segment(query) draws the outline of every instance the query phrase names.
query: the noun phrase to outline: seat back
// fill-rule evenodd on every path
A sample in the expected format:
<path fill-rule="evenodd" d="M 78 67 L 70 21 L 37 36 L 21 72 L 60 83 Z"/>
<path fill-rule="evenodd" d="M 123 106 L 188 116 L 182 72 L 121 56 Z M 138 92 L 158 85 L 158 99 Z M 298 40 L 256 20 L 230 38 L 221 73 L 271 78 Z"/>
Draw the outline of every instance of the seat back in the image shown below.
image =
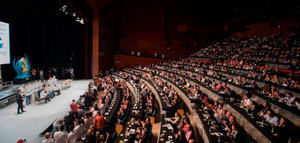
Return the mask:
<path fill-rule="evenodd" d="M 123 128 L 123 125 L 119 124 L 117 124 L 115 129 L 117 134 L 119 135 Z"/>

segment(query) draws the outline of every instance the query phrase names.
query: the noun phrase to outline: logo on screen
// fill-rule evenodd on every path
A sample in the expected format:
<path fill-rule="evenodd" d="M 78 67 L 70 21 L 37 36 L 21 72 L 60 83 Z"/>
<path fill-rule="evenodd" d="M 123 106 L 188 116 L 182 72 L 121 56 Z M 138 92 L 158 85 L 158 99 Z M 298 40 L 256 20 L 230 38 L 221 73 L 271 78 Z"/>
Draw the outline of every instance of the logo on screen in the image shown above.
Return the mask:
<path fill-rule="evenodd" d="M 16 79 L 22 79 L 30 77 L 30 73 L 31 65 L 25 53 L 25 57 L 23 57 L 16 61 L 16 59 L 13 60 L 13 66 L 14 68 L 17 73 L 17 75 Z"/>

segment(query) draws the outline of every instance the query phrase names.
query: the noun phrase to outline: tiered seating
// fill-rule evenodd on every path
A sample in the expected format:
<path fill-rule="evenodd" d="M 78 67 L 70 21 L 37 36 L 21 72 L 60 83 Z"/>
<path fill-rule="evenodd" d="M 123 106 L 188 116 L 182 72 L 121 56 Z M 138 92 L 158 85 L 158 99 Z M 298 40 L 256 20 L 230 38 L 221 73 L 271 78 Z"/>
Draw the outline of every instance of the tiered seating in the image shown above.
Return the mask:
<path fill-rule="evenodd" d="M 97 109 L 103 113 L 108 125 L 113 125 L 113 129 L 102 127 L 89 129 L 86 140 L 92 140 L 97 130 L 103 137 L 105 133 L 112 135 L 102 138 L 115 142 L 197 142 L 201 140 L 208 143 L 213 142 L 299 142 L 298 134 L 300 125 L 299 111 L 300 107 L 299 99 L 298 68 L 299 48 L 293 37 L 288 37 L 279 34 L 267 37 L 257 37 L 241 39 L 231 37 L 201 50 L 190 58 L 177 61 L 172 61 L 143 67 L 139 66 L 114 73 L 111 78 L 107 77 L 94 79 L 95 83 L 91 84 L 89 92 L 78 102 L 83 106 L 78 108 L 92 112 L 95 117 Z M 152 130 L 154 125 L 160 122 L 157 138 L 153 138 Z M 106 100 L 109 93 L 114 95 L 104 108 L 98 109 Z M 94 117 L 87 114 L 82 117 L 88 120 Z M 97 95 L 96 89 L 106 96 Z M 283 68 L 288 68 L 289 72 L 281 72 Z M 276 68 L 272 67 L 275 63 Z M 118 110 L 117 114 L 113 113 Z"/>
<path fill-rule="evenodd" d="M 218 73 L 215 72 L 215 73 L 210 70 L 210 71 L 205 72 L 205 70 L 191 69 L 193 70 L 180 70 L 177 68 L 174 69 L 177 70 L 181 71 L 181 73 L 185 71 L 189 72 L 191 74 L 196 74 L 198 73 L 192 71 L 202 71 L 202 73 L 207 73 L 208 75 L 203 74 L 200 76 L 206 76 L 206 77 L 206 79 L 205 83 L 212 83 L 214 89 L 219 88 L 227 89 L 226 88 L 226 86 L 221 86 L 223 85 L 219 82 L 215 81 L 216 80 L 220 81 L 224 83 L 232 83 L 230 84 L 237 86 L 241 86 L 234 83 L 228 82 L 224 79 L 228 79 L 229 82 L 229 78 L 222 78 L 222 74 L 221 76 L 218 76 Z M 277 135 L 279 134 L 274 132 L 274 127 L 266 127 L 265 125 L 264 130 L 268 129 L 270 134 L 272 131 L 273 136 L 279 136 Z M 240 88 L 245 90 L 248 91 L 249 87 L 251 90 L 252 86 L 250 82 L 249 84 L 246 83 L 240 85 L 245 85 L 245 87 L 240 87 Z M 231 102 L 239 102 L 240 98 L 240 96 L 234 96 L 236 97 L 229 100 Z M 254 121 L 253 123 L 258 125 L 255 126 L 260 126 L 257 124 L 261 124 L 259 122 L 259 120 L 257 120 L 257 117 L 249 116 L 250 119 L 254 118 L 255 120 L 256 118 L 256 124 Z M 169 67 L 170 69 L 168 70 L 171 70 L 175 68 L 173 67 Z M 292 121 L 297 122 L 297 117 L 296 120 L 292 120 Z M 209 81 L 206 80 L 212 78 L 210 79 L 214 79 Z M 291 131 L 292 129 L 293 128 L 289 129 L 287 129 Z M 277 118 L 281 116 L 277 115 Z M 284 118 L 280 119 L 280 120 L 284 120 Z M 241 114 L 248 115 L 244 113 L 243 113 Z M 259 103 L 263 104 L 263 102 L 261 102 Z M 236 107 L 239 107 L 237 104 Z M 279 122 L 279 119 L 278 120 L 277 122 Z M 177 65 L 176 65 L 177 67 L 179 66 Z M 207 77 L 211 77 L 209 78 L 207 78 Z M 201 79 L 205 79 L 205 78 L 203 78 Z M 212 75 L 214 76 L 209 76 Z M 233 79 L 232 82 L 234 81 Z M 226 91 L 225 89 L 224 92 Z M 233 101 L 236 100 L 238 101 Z M 221 93 L 220 91 L 219 93 Z M 285 122 L 287 122 L 286 120 Z M 250 86 L 247 86 L 248 85 Z M 235 100 L 232 100 L 233 99 Z"/>
<path fill-rule="evenodd" d="M 226 82 L 230 84 L 240 88 L 245 91 L 246 91 L 250 94 L 254 93 L 255 97 L 262 98 L 269 102 L 271 103 L 269 104 L 276 106 L 280 106 L 278 107 L 271 107 L 274 108 L 280 108 L 280 110 L 284 110 L 286 111 L 281 113 L 285 116 L 285 117 L 290 119 L 291 120 L 297 125 L 298 121 L 297 116 L 299 116 L 299 113 L 295 103 L 289 103 L 290 108 L 289 106 L 282 103 L 287 103 L 288 99 L 295 100 L 295 97 L 290 97 L 292 95 L 285 95 L 289 97 L 281 97 L 279 94 L 278 90 L 274 91 L 273 92 L 278 94 L 275 98 L 275 94 L 269 94 L 273 91 L 268 92 L 267 90 L 266 93 L 264 88 L 263 86 L 261 90 L 255 80 L 256 79 L 249 79 L 246 77 L 238 75 L 235 75 L 221 71 L 215 70 L 216 69 L 212 66 L 207 67 L 207 71 L 203 69 L 207 66 L 202 67 L 196 67 L 194 66 L 189 68 L 192 70 L 198 70 L 203 71 L 200 73 L 207 73 L 208 75 L 212 75 L 211 77 L 219 80 L 223 82 Z M 285 112 L 291 112 L 289 114 L 285 114 Z M 181 64 L 185 66 L 186 63 Z M 274 88 L 276 87 L 272 85 L 273 89 Z M 267 96 L 263 95 L 265 94 L 269 96 Z M 281 103 L 277 101 L 279 101 L 283 102 Z M 208 69 L 209 67 L 210 69 L 209 71 Z"/>
<path fill-rule="evenodd" d="M 176 92 L 174 88 L 173 88 L 161 79 L 155 76 L 147 75 L 144 74 L 137 70 L 130 70 L 134 73 L 138 73 L 142 75 L 150 80 L 158 91 L 160 91 L 162 97 L 164 101 L 170 104 L 172 108 L 170 108 L 166 110 L 166 114 L 162 115 L 161 129 L 160 136 L 160 142 L 170 141 L 171 140 L 189 142 L 187 141 L 193 140 L 194 137 L 192 129 L 193 129 L 190 124 L 189 118 L 185 116 L 184 111 L 183 103 L 180 99 L 178 93 Z M 179 113 L 181 113 L 180 117 L 182 117 L 181 120 L 177 119 L 176 122 L 172 122 L 172 119 L 169 117 L 175 118 L 179 118 Z M 185 135 L 187 139 L 179 138 L 178 135 L 182 135 L 181 136 Z M 183 129 L 183 125 L 187 126 L 189 126 Z M 177 134 L 172 134 L 175 132 Z M 169 134 L 170 136 L 165 136 Z M 182 111 L 184 112 L 179 112 Z"/>
<path fill-rule="evenodd" d="M 210 58 L 216 61 L 223 61 L 239 63 L 242 59 L 244 65 L 245 64 L 252 66 L 258 65 L 266 63 L 271 63 L 287 65 L 297 65 L 298 61 L 297 57 L 299 57 L 299 49 L 295 41 L 295 37 L 288 37 L 281 34 L 276 35 L 259 37 L 246 38 L 244 39 L 231 37 L 227 38 L 220 42 L 218 42 L 208 47 L 203 49 L 199 52 L 194 54 L 193 57 L 199 57 Z"/>
<path fill-rule="evenodd" d="M 207 103 L 207 101 L 209 98 L 203 94 L 198 85 L 192 83 L 188 80 L 186 80 L 183 78 L 177 76 L 177 75 L 174 76 L 174 74 L 163 71 L 152 69 L 150 70 L 146 68 L 142 68 L 150 71 L 155 75 L 155 73 L 158 73 L 160 78 L 167 78 L 171 81 L 175 82 L 177 84 L 173 84 L 180 86 L 181 90 L 187 95 L 189 99 L 195 103 L 196 103 L 196 108 L 199 109 L 200 105 L 202 105 L 201 108 L 205 107 L 203 105 Z M 199 115 L 200 117 L 201 122 L 200 122 L 204 128 L 205 132 L 207 132 L 205 135 L 205 133 L 201 135 L 203 139 L 208 138 L 206 141 L 211 141 L 217 138 L 213 138 L 209 136 L 212 136 L 208 132 L 209 126 L 208 128 L 208 123 L 203 120 L 204 119 L 202 114 L 200 113 L 198 109 L 196 112 L 200 114 L 197 115 L 199 119 Z M 216 134 L 220 141 L 225 139 L 220 139 L 226 136 L 220 136 L 219 132 Z M 251 141 L 251 138 L 245 138 L 247 139 L 243 141 L 249 140 L 247 141 Z M 228 138 L 226 139 L 230 140 L 232 139 Z M 176 79 L 175 76 L 176 76 L 178 77 Z M 216 135 L 214 134 L 212 135 L 214 136 Z M 238 134 L 241 135 L 242 133 Z M 217 140 L 213 141 L 216 142 Z M 203 129 L 202 127 L 201 131 Z"/>
<path fill-rule="evenodd" d="M 117 138 L 116 142 L 125 141 L 123 142 L 139 141 L 146 142 L 150 142 L 152 137 L 152 126 L 155 119 L 156 112 L 155 101 L 152 93 L 145 83 L 141 81 L 139 77 L 133 76 L 129 74 L 123 72 L 119 72 L 120 75 L 117 75 L 120 77 L 124 80 L 129 84 L 130 84 L 132 89 L 131 90 L 133 94 L 134 98 L 133 97 L 134 102 L 133 107 L 131 111 L 130 118 L 130 120 L 125 123 L 123 129 Z M 153 120 L 153 122 L 150 121 Z"/>
<path fill-rule="evenodd" d="M 194 107 L 190 107 L 188 106 L 193 106 L 192 103 L 192 102 L 199 103 L 201 102 L 201 98 L 203 97 L 199 98 L 201 95 L 202 97 L 201 91 L 195 91 L 194 89 L 193 94 L 191 90 L 190 92 L 189 86 L 186 87 L 184 79 L 173 74 L 169 74 L 168 72 L 160 72 L 157 70 L 151 70 L 148 68 L 144 67 L 143 69 L 137 68 L 135 69 L 148 73 L 150 73 L 161 78 L 161 79 L 166 81 L 170 83 L 181 91 L 187 99 L 188 100 L 184 100 L 184 97 L 181 96 L 181 98 L 185 103 L 187 107 L 191 108 L 190 111 L 191 112 L 195 112 Z M 209 129 L 207 125 L 202 119 L 203 119 L 201 113 L 200 115 L 197 109 L 196 110 L 197 114 L 194 115 L 194 120 L 199 120 L 199 124 L 196 125 L 200 134 L 202 138 L 205 142 L 212 142 L 212 138 L 213 139 L 209 133 L 208 130 Z M 192 95 L 198 95 L 200 96 L 198 97 L 194 96 Z M 194 87 L 198 88 L 196 84 Z M 197 93 L 195 94 L 195 92 L 199 92 Z M 206 96 L 202 98 L 206 98 Z M 202 130 L 203 128 L 204 130 L 204 131 Z M 180 91 L 179 94 L 180 96 Z"/>
<path fill-rule="evenodd" d="M 203 92 L 205 92 L 209 94 L 213 100 L 217 101 L 221 101 L 224 100 L 221 95 L 219 95 L 217 91 L 213 90 L 215 89 L 211 87 L 213 85 L 207 81 L 207 82 L 202 80 L 203 84 L 200 83 L 200 81 L 197 81 L 193 79 L 189 78 L 190 77 L 194 77 L 191 75 L 186 74 L 188 73 L 182 72 L 183 73 L 186 75 L 177 74 L 186 78 L 186 79 L 190 79 L 188 80 L 195 82 L 193 83 L 197 83 L 197 84 L 202 86 Z M 237 116 L 240 118 L 242 117 L 242 114 L 237 111 L 234 108 L 230 110 L 233 110 L 238 113 L 238 116 L 236 113 L 236 117 Z M 206 87 L 204 90 L 203 87 Z M 171 71 L 170 69 L 167 71 Z M 208 90 L 210 89 L 210 91 L 206 91 Z M 166 71 L 168 70 L 163 70 Z M 202 85 L 205 84 L 207 85 Z M 253 133 L 252 135 L 254 136 Z M 247 122 L 249 122 L 248 120 Z M 262 132 L 261 133 L 262 135 Z"/>
<path fill-rule="evenodd" d="M 72 110 L 69 114 L 62 119 L 60 119 L 54 123 L 60 128 L 56 128 L 50 133 L 54 133 L 54 139 L 56 139 L 56 132 L 65 132 L 69 133 L 68 142 L 85 142 L 89 143 L 96 142 L 114 142 L 116 135 L 115 127 L 119 124 L 121 120 L 124 120 L 128 117 L 119 115 L 120 111 L 121 110 L 129 112 L 129 102 L 130 98 L 127 86 L 122 82 L 115 82 L 112 77 L 102 77 L 104 78 L 98 77 L 93 79 L 93 81 L 89 85 L 88 91 L 81 96 L 77 102 L 73 102 L 70 106 Z M 120 109 L 118 113 L 116 113 L 117 109 Z"/>
<path fill-rule="evenodd" d="M 163 92 L 159 86 L 150 79 L 148 78 L 150 77 L 144 76 L 143 76 L 142 72 L 140 72 L 133 70 L 129 71 L 127 70 L 124 72 L 128 72 L 128 73 L 133 75 L 136 76 L 140 76 L 142 80 L 143 79 L 145 81 L 146 81 L 154 88 L 156 93 L 158 94 L 158 98 L 159 98 L 158 100 L 162 102 L 162 106 L 161 104 L 163 110 L 168 110 L 172 108 L 172 106 L 169 101 L 167 97 L 166 99 L 166 96 L 164 96 Z"/>

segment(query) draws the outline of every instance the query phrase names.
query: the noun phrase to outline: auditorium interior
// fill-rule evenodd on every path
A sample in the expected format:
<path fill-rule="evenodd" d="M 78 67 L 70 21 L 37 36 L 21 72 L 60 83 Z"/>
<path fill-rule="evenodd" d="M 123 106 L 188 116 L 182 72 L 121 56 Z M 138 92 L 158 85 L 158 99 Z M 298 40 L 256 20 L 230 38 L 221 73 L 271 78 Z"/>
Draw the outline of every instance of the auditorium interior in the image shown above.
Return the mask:
<path fill-rule="evenodd" d="M 0 143 L 7 143 L 300 143 L 300 136 L 300 34 L 300 6 L 296 2 L 274 1 L 266 3 L 253 1 L 229 2 L 186 0 L 2 0 L 0 6 Z"/>

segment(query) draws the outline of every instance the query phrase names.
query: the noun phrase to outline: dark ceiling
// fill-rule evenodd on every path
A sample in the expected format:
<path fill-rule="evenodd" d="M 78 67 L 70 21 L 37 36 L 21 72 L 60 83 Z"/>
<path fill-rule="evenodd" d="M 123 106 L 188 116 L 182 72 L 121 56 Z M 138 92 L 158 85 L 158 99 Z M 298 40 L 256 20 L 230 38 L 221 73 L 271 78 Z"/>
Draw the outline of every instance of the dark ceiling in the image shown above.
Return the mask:
<path fill-rule="evenodd" d="M 273 1 L 269 3 L 265 3 L 254 1 L 247 1 L 231 3 L 226 1 L 227 2 L 221 2 L 213 1 L 211 2 L 195 0 L 146 0 L 149 1 L 161 1 L 166 4 L 167 11 L 172 12 L 180 13 L 187 16 L 192 17 L 206 18 L 211 20 L 210 23 L 222 21 L 247 15 L 252 15 L 258 13 L 261 15 L 266 15 L 275 17 L 279 17 L 285 15 L 296 14 L 290 12 L 298 11 L 299 7 L 295 2 L 287 2 L 285 3 L 277 1 Z M 92 8 L 105 6 L 113 1 L 121 1 L 126 4 L 127 0 L 74 0 L 70 1 L 66 0 L 3 0 L 1 3 L 0 16 L 28 15 L 53 15 L 58 8 L 58 3 L 73 3 L 78 10 L 85 14 L 91 14 L 90 12 Z"/>

